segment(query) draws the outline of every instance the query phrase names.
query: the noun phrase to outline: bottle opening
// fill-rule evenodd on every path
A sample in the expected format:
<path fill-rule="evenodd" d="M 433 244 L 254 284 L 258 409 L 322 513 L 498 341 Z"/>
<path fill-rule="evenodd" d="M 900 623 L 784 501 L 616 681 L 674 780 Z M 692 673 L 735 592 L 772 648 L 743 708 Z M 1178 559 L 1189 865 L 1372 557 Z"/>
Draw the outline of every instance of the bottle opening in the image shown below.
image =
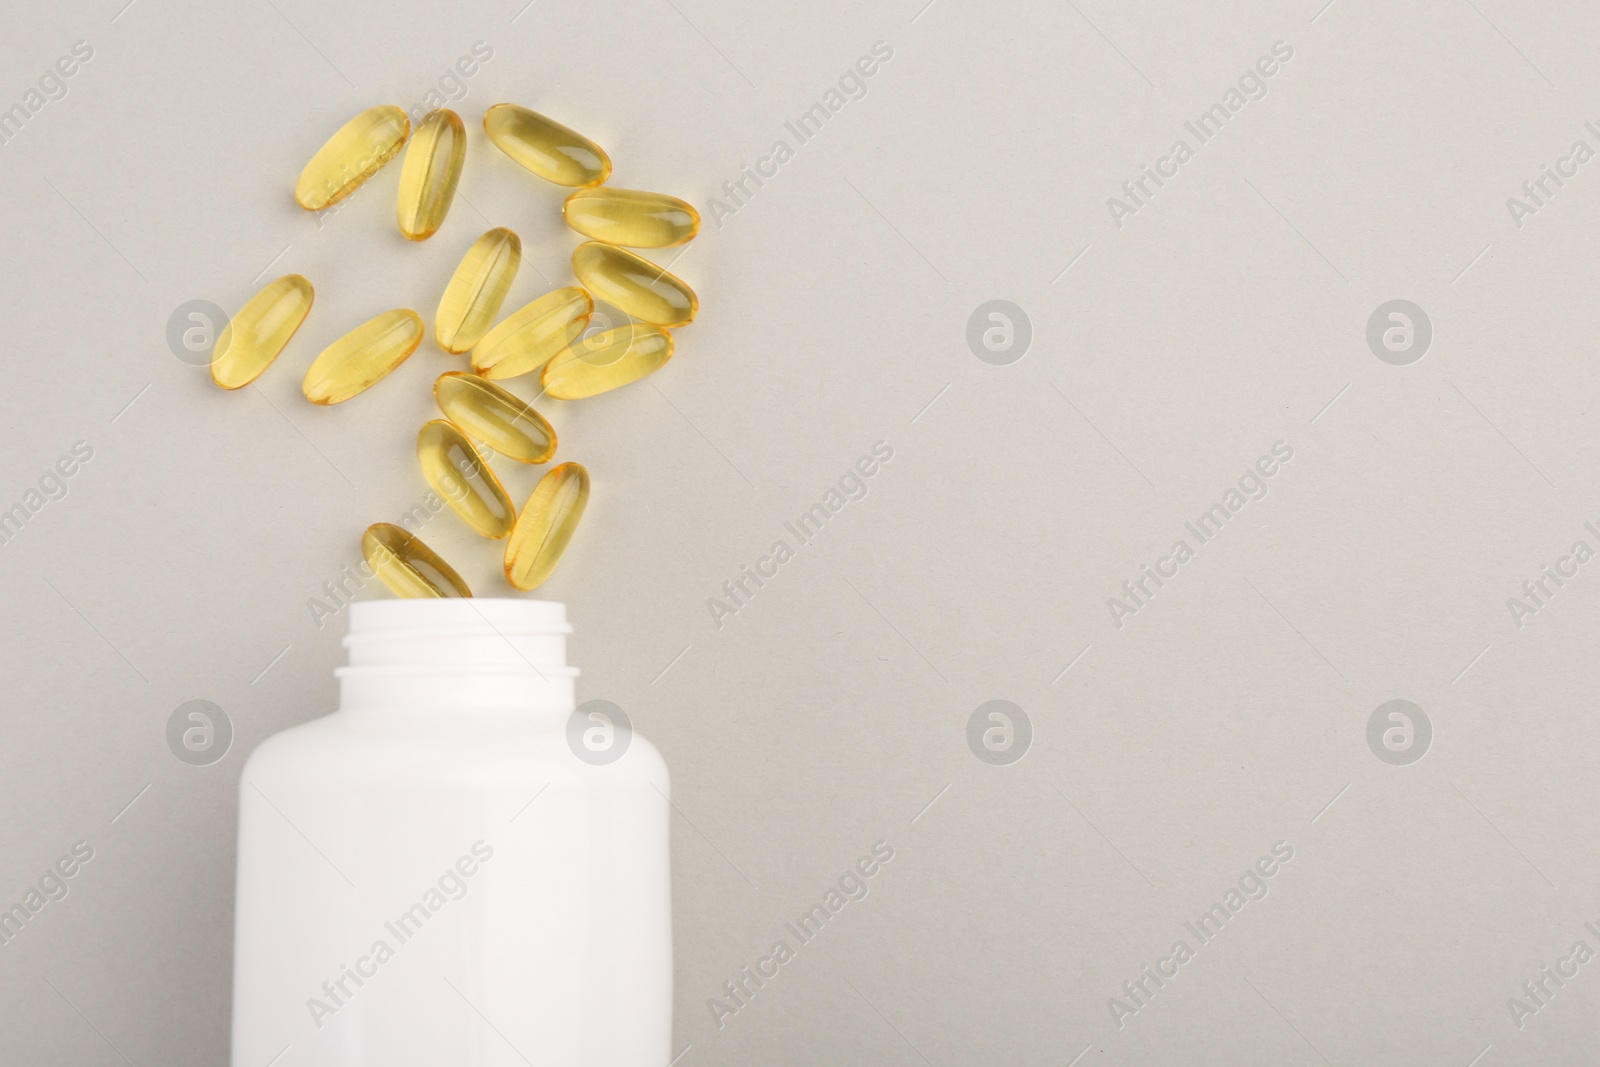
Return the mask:
<path fill-rule="evenodd" d="M 359 601 L 351 605 L 349 633 L 343 640 L 351 667 L 387 665 L 420 667 L 491 666 L 564 672 L 566 668 L 566 636 L 572 632 L 562 603 L 504 598 L 415 598 Z"/>
<path fill-rule="evenodd" d="M 566 637 L 572 632 L 563 603 L 505 598 L 418 598 L 357 601 L 350 606 L 349 632 L 343 640 L 349 665 L 335 670 L 341 684 L 343 707 L 483 704 L 570 704 L 576 669 L 566 663 Z"/>

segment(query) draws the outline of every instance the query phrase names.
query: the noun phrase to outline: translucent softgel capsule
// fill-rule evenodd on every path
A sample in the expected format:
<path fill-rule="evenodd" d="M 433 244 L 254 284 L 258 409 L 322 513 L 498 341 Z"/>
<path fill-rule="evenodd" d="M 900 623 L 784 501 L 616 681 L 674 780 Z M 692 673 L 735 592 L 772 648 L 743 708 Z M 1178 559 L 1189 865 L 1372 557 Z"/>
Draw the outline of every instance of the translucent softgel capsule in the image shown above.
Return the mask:
<path fill-rule="evenodd" d="M 471 591 L 455 570 L 420 540 L 401 527 L 386 523 L 377 523 L 366 529 L 361 540 L 362 554 L 368 566 L 389 589 L 399 597 L 471 597 Z"/>
<path fill-rule="evenodd" d="M 324 405 L 339 403 L 361 393 L 391 372 L 409 357 L 421 341 L 425 328 L 420 316 L 410 309 L 396 309 L 381 314 L 350 331 L 323 350 L 308 369 L 302 384 L 304 395 L 313 403 Z"/>
<path fill-rule="evenodd" d="M 465 131 L 460 116 L 448 109 L 439 109 L 428 114 L 419 124 L 407 147 L 401 174 L 397 203 L 397 218 L 400 231 L 409 240 L 422 241 L 433 235 L 444 222 L 459 183 L 465 155 Z"/>
<path fill-rule="evenodd" d="M 667 330 L 644 323 L 630 323 L 584 339 L 571 345 L 546 364 L 541 374 L 541 385 L 549 396 L 565 400 L 574 400 L 592 396 L 638 380 L 662 366 L 673 354 L 673 339 Z"/>
<path fill-rule="evenodd" d="M 504 488 L 468 438 L 451 422 L 437 418 L 425 424 L 418 433 L 417 450 L 419 464 L 428 483 L 461 519 L 483 536 L 497 539 L 507 535 L 515 518 L 515 510 Z"/>
<path fill-rule="evenodd" d="M 697 310 L 697 297 L 685 283 L 659 266 L 627 250 L 591 240 L 574 249 L 571 262 L 577 279 L 596 299 L 610 303 L 633 318 L 662 326 L 681 326 L 693 320 Z"/>
<path fill-rule="evenodd" d="M 655 248 L 682 245 L 696 236 L 700 222 L 700 215 L 690 204 L 678 198 L 658 193 L 602 187 L 578 191 L 567 198 L 563 207 L 563 218 L 572 229 L 594 240 L 614 245 Z"/>
<path fill-rule="evenodd" d="M 401 150 L 410 131 L 410 122 L 405 112 L 398 107 L 383 105 L 367 109 L 345 124 L 321 147 L 302 171 L 296 183 L 294 193 L 297 204 L 308 210 L 321 210 L 343 199 Z"/>
<path fill-rule="evenodd" d="M 472 374 L 449 372 L 437 378 L 434 388 L 436 403 L 453 424 L 472 438 L 485 443 L 499 455 L 522 463 L 540 464 L 548 461 L 556 452 L 557 438 L 552 426 L 532 407 L 506 390 Z"/>
<path fill-rule="evenodd" d="M 470 358 L 473 370 L 487 379 L 498 380 L 517 376 L 537 369 L 581 334 L 586 327 L 593 308 L 593 300 L 582 287 L 571 286 L 554 290 L 532 301 L 497 324 L 473 347 Z"/>
<path fill-rule="evenodd" d="M 210 372 L 216 384 L 226 389 L 237 389 L 252 382 L 273 362 L 303 322 L 313 304 L 314 292 L 311 283 L 301 275 L 289 274 L 274 280 L 255 294 L 229 321 L 214 345 Z"/>
<path fill-rule="evenodd" d="M 549 470 L 536 486 L 517 518 L 506 547 L 504 564 L 505 576 L 513 587 L 525 591 L 534 589 L 548 578 L 569 543 L 586 506 L 589 493 L 588 471 L 578 463 L 568 461 Z"/>
<path fill-rule="evenodd" d="M 611 164 L 607 155 L 596 143 L 557 122 L 526 108 L 510 104 L 495 104 L 486 111 L 483 122 L 488 137 L 500 150 L 529 171 L 556 184 L 573 187 L 588 187 L 602 184 L 610 174 Z"/>
<path fill-rule="evenodd" d="M 473 348 L 489 329 L 514 279 L 520 264 L 521 244 L 516 234 L 508 229 L 496 228 L 485 233 L 472 245 L 457 267 L 442 297 L 436 314 L 434 332 L 436 342 L 448 353 L 461 353 Z"/>

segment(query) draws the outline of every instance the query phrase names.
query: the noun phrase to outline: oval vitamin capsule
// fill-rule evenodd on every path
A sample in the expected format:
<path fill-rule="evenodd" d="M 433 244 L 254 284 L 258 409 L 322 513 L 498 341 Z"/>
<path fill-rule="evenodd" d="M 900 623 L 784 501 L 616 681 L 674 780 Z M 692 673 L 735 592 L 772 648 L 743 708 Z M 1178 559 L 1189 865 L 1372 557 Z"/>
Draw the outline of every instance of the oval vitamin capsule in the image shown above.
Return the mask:
<path fill-rule="evenodd" d="M 402 109 L 387 104 L 366 109 L 345 124 L 325 143 L 305 166 L 296 183 L 294 193 L 297 203 L 306 210 L 318 211 L 342 200 L 400 151 L 410 131 L 410 120 Z"/>
<path fill-rule="evenodd" d="M 595 298 L 613 305 L 635 319 L 661 326 L 681 326 L 693 320 L 698 308 L 697 296 L 684 282 L 652 262 L 622 248 L 591 241 L 579 245 L 572 254 L 571 263 L 578 280 Z"/>
<path fill-rule="evenodd" d="M 570 228 L 594 240 L 614 245 L 650 248 L 678 246 L 696 237 L 700 222 L 700 215 L 689 203 L 675 197 L 651 192 L 602 187 L 578 191 L 568 197 L 563 206 L 563 217 Z"/>
<path fill-rule="evenodd" d="M 451 109 L 438 109 L 425 116 L 418 126 L 407 147 L 401 174 L 397 203 L 397 219 L 400 231 L 408 240 L 422 241 L 433 235 L 445 220 L 460 180 L 465 154 L 465 129 L 460 117 Z"/>
<path fill-rule="evenodd" d="M 631 383 L 651 373 L 667 362 L 673 351 L 673 339 L 666 329 L 643 323 L 630 323 L 584 339 L 570 346 L 545 365 L 541 375 L 541 385 L 549 396 L 564 400 L 582 399 Z"/>
<path fill-rule="evenodd" d="M 548 578 L 569 543 L 586 506 L 589 493 L 588 471 L 578 463 L 568 461 L 549 470 L 536 486 L 516 520 L 505 551 L 504 570 L 507 581 L 522 592 L 534 589 Z"/>
<path fill-rule="evenodd" d="M 215 343 L 210 368 L 214 383 L 225 389 L 238 389 L 255 380 L 276 358 L 301 325 L 313 304 L 315 290 L 304 276 L 289 274 L 274 280 L 255 294 L 230 320 Z"/>
<path fill-rule="evenodd" d="M 420 466 L 427 482 L 462 520 L 481 535 L 494 539 L 506 537 L 515 519 L 515 509 L 502 485 L 469 439 L 451 422 L 435 418 L 418 430 L 417 453 Z"/>
<path fill-rule="evenodd" d="M 483 123 L 485 131 L 492 143 L 517 163 L 538 176 L 556 184 L 572 187 L 589 187 L 604 183 L 611 171 L 611 163 L 607 155 L 596 143 L 568 128 L 538 113 L 517 105 L 501 103 L 492 106 L 485 112 Z"/>
<path fill-rule="evenodd" d="M 367 528 L 361 539 L 362 555 L 368 566 L 393 593 L 404 598 L 431 597 L 471 597 L 471 591 L 455 570 L 420 540 L 401 527 L 387 523 L 377 523 Z"/>
<path fill-rule="evenodd" d="M 475 241 L 457 267 L 441 298 L 436 314 L 434 332 L 436 342 L 445 351 L 454 354 L 467 352 L 484 336 L 503 302 L 520 265 L 521 250 L 520 239 L 508 228 L 496 228 L 485 233 Z"/>
<path fill-rule="evenodd" d="M 303 393 L 311 402 L 321 405 L 340 403 L 364 391 L 395 369 L 415 351 L 423 336 L 425 328 L 420 316 L 410 309 L 396 309 L 381 314 L 350 331 L 323 350 L 308 369 L 302 383 Z"/>
<path fill-rule="evenodd" d="M 577 286 L 568 286 L 545 294 L 508 316 L 487 333 L 472 349 L 470 360 L 475 373 L 491 380 L 510 378 L 536 370 L 580 335 L 586 327 L 593 308 L 593 301 L 587 291 Z"/>
<path fill-rule="evenodd" d="M 455 426 L 472 438 L 487 443 L 497 454 L 521 463 L 540 464 L 547 462 L 556 452 L 557 437 L 549 422 L 529 405 L 513 394 L 475 375 L 459 372 L 446 372 L 435 381 L 434 395 L 439 408 Z"/>

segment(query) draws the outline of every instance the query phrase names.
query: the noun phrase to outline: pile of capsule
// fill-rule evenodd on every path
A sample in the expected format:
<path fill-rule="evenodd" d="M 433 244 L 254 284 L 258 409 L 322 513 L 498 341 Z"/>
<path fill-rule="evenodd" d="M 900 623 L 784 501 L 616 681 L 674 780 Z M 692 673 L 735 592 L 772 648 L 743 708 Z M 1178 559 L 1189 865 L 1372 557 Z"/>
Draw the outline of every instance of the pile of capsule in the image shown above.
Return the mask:
<path fill-rule="evenodd" d="M 434 316 L 434 341 L 446 354 L 468 354 L 471 370 L 440 374 L 432 391 L 444 418 L 427 422 L 418 433 L 417 454 L 423 477 L 460 518 L 485 538 L 506 539 L 503 574 L 516 590 L 533 590 L 549 576 L 569 542 L 588 502 L 589 474 L 581 464 L 566 461 L 547 471 L 518 512 L 476 443 L 511 461 L 541 465 L 554 457 L 558 443 L 552 426 L 530 404 L 494 382 L 538 372 L 541 394 L 567 401 L 589 397 L 638 380 L 666 363 L 675 347 L 669 328 L 687 325 L 697 314 L 697 296 L 682 280 L 626 248 L 662 248 L 685 244 L 697 234 L 700 216 L 687 202 L 661 194 L 604 187 L 612 164 L 599 145 L 547 117 L 516 105 L 496 104 L 482 118 L 489 140 L 514 161 L 546 181 L 577 190 L 563 202 L 564 221 L 589 240 L 575 248 L 571 262 L 578 284 L 553 290 L 495 322 L 521 261 L 518 235 L 505 228 L 490 229 L 471 246 L 447 285 Z M 445 108 L 423 117 L 414 134 L 403 109 L 377 105 L 360 113 L 332 135 L 301 172 L 293 193 L 300 207 L 318 212 L 342 200 L 405 148 L 397 205 L 398 228 L 408 240 L 425 241 L 441 227 L 457 189 L 465 157 L 465 130 L 459 115 Z M 406 360 L 420 344 L 426 327 L 417 312 L 402 307 L 385 312 L 349 331 L 318 354 L 301 386 L 307 401 L 322 405 L 339 404 L 367 390 Z M 255 380 L 283 350 L 311 310 L 314 288 L 303 276 L 290 274 L 265 285 L 232 318 L 212 349 L 211 378 L 223 389 L 238 389 Z M 401 597 L 471 596 L 469 588 L 453 568 L 411 533 L 393 524 L 377 523 L 363 532 L 363 558 L 389 589 Z M 630 317 L 622 326 L 584 337 L 597 297 Z"/>

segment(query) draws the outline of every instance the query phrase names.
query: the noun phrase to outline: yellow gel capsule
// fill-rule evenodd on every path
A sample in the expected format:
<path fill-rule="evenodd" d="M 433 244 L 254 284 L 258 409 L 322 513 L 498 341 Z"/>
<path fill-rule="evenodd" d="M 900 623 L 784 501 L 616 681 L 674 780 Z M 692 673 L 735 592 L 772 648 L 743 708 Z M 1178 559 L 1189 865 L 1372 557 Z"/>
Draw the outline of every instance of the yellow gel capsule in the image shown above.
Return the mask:
<path fill-rule="evenodd" d="M 377 523 L 367 528 L 361 539 L 362 554 L 369 567 L 392 592 L 403 598 L 430 597 L 471 597 L 471 591 L 455 570 L 420 540 L 401 527 L 386 523 Z"/>
<path fill-rule="evenodd" d="M 548 578 L 569 543 L 586 506 L 589 493 L 588 471 L 578 463 L 568 461 L 549 470 L 536 486 L 514 524 L 505 552 L 504 571 L 508 582 L 515 588 L 525 591 L 534 589 Z"/>
<path fill-rule="evenodd" d="M 308 369 L 302 383 L 303 393 L 311 402 L 321 405 L 340 403 L 362 392 L 390 373 L 410 356 L 422 339 L 425 328 L 420 316 L 410 309 L 396 309 L 381 314 L 350 331 L 323 350 Z"/>
<path fill-rule="evenodd" d="M 538 176 L 556 184 L 572 187 L 589 187 L 604 183 L 611 171 L 611 163 L 606 153 L 595 143 L 572 130 L 534 111 L 512 104 L 495 104 L 486 111 L 483 121 L 484 128 L 491 141 L 511 159 Z"/>
<path fill-rule="evenodd" d="M 470 360 L 475 373 L 492 380 L 514 377 L 537 369 L 579 336 L 586 327 L 593 308 L 593 300 L 584 288 L 572 286 L 557 289 L 534 300 L 509 316 L 494 327 L 472 349 Z"/>
<path fill-rule="evenodd" d="M 407 148 L 401 174 L 397 203 L 397 218 L 400 231 L 409 240 L 422 241 L 433 235 L 443 223 L 453 201 L 462 171 L 466 142 L 464 126 L 459 116 L 450 109 L 439 109 L 428 114 L 420 123 Z"/>
<path fill-rule="evenodd" d="M 472 438 L 486 443 L 497 454 L 521 463 L 540 464 L 547 462 L 556 452 L 557 437 L 549 422 L 532 407 L 513 394 L 475 375 L 459 372 L 446 372 L 435 381 L 434 394 L 439 407 L 453 424 Z"/>
<path fill-rule="evenodd" d="M 673 339 L 667 330 L 644 323 L 630 323 L 601 333 L 571 345 L 546 364 L 541 374 L 541 385 L 549 396 L 564 400 L 582 399 L 631 383 L 651 373 L 667 362 L 673 351 Z"/>
<path fill-rule="evenodd" d="M 506 536 L 515 520 L 515 509 L 502 485 L 469 439 L 450 421 L 438 419 L 427 422 L 420 430 L 417 439 L 417 455 L 425 479 L 459 517 L 483 536 L 496 539 Z"/>
<path fill-rule="evenodd" d="M 603 187 L 579 191 L 568 197 L 563 206 L 563 216 L 568 226 L 584 236 L 612 245 L 653 248 L 681 245 L 694 238 L 698 231 L 701 216 L 689 203 L 675 197 L 656 193 Z"/>
<path fill-rule="evenodd" d="M 625 249 L 591 241 L 578 246 L 571 256 L 572 267 L 579 281 L 595 298 L 611 304 L 635 319 L 662 326 L 680 326 L 694 320 L 698 305 L 697 297 L 685 283 L 659 266 Z"/>
<path fill-rule="evenodd" d="M 504 228 L 495 228 L 482 235 L 470 248 L 457 267 L 443 294 L 436 313 L 434 335 L 440 347 L 450 353 L 462 353 L 472 348 L 489 329 L 514 279 L 520 264 L 521 250 L 520 240 L 514 232 Z"/>
<path fill-rule="evenodd" d="M 296 183 L 294 193 L 297 203 L 308 211 L 321 210 L 343 199 L 400 151 L 410 131 L 410 122 L 405 112 L 398 107 L 383 105 L 366 109 L 341 127 L 318 151 L 302 171 Z"/>
<path fill-rule="evenodd" d="M 311 283 L 304 276 L 289 274 L 274 280 L 255 294 L 230 320 L 215 343 L 210 368 L 213 381 L 224 389 L 238 389 L 255 380 L 276 358 L 303 322 L 313 304 L 314 292 Z"/>

